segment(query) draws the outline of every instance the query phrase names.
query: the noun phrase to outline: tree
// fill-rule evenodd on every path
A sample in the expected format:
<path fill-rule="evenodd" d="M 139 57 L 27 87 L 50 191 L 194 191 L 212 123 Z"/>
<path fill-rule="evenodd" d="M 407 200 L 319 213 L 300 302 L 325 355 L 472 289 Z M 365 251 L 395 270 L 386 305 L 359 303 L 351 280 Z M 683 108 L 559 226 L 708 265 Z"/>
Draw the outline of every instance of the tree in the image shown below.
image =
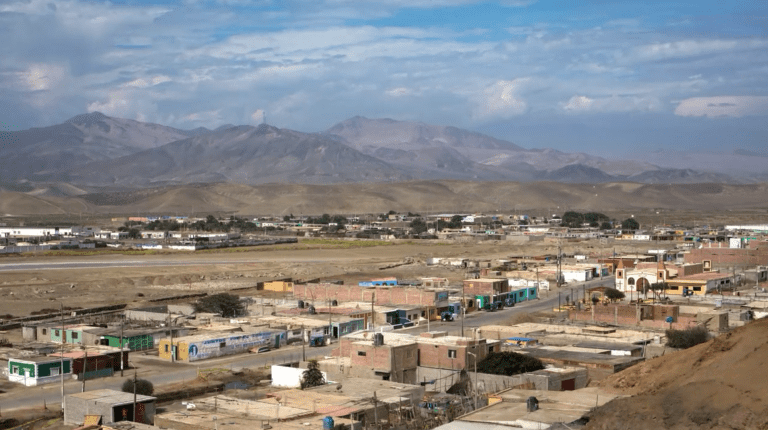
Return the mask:
<path fill-rule="evenodd" d="M 286 222 L 291 221 L 291 217 L 289 215 L 285 215 L 283 218 L 283 221 Z"/>
<path fill-rule="evenodd" d="M 640 228 L 640 224 L 633 218 L 627 218 L 626 220 L 622 221 L 621 226 L 623 230 L 636 230 Z"/>
<path fill-rule="evenodd" d="M 513 352 L 506 351 L 504 352 L 494 352 L 490 353 L 482 360 L 477 363 L 477 371 L 483 373 L 510 376 L 522 373 L 531 372 L 544 369 L 543 363 L 537 358 Z"/>
<path fill-rule="evenodd" d="M 301 385 L 301 389 L 317 386 L 324 385 L 326 382 L 324 377 L 322 373 L 319 369 L 318 361 L 313 359 L 308 362 L 307 370 L 304 371 L 302 375 Z"/>
<path fill-rule="evenodd" d="M 223 317 L 235 317 L 244 313 L 244 306 L 238 296 L 233 295 L 226 293 L 222 293 L 200 298 L 194 305 L 195 312 L 206 312 L 219 314 Z"/>
<path fill-rule="evenodd" d="M 424 220 L 420 218 L 415 218 L 417 219 L 412 220 L 409 226 L 412 232 L 412 233 L 417 235 L 427 231 L 428 230 L 427 225 L 424 221 Z"/>
<path fill-rule="evenodd" d="M 614 288 L 606 288 L 605 293 L 604 293 L 606 297 L 612 301 L 620 300 L 624 298 L 625 294 L 622 292 Z"/>
<path fill-rule="evenodd" d="M 612 229 L 612 226 L 610 222 L 606 221 L 605 221 L 600 224 L 600 230 L 608 230 Z"/>
<path fill-rule="evenodd" d="M 152 382 L 148 380 L 142 379 L 136 379 L 136 393 L 141 395 L 150 396 L 154 393 L 154 388 Z M 121 388 L 122 391 L 128 393 L 134 393 L 134 383 L 133 379 L 126 379 Z"/>
<path fill-rule="evenodd" d="M 127 233 L 128 238 L 133 239 L 137 239 L 141 237 L 141 231 L 135 228 L 130 228 Z"/>

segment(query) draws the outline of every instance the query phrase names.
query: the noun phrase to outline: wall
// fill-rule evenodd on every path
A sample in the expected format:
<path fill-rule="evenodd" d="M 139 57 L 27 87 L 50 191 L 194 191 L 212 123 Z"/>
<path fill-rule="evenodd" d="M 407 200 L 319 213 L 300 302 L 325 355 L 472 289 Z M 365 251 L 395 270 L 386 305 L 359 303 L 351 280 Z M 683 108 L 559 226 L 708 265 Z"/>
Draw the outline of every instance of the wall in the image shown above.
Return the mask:
<path fill-rule="evenodd" d="M 480 295 L 490 295 L 496 293 L 508 292 L 508 280 L 506 279 L 492 280 L 494 281 L 471 279 L 469 280 L 464 280 L 464 294 L 469 296 Z"/>
<path fill-rule="evenodd" d="M 481 373 L 476 373 L 470 369 L 467 373 L 473 386 L 477 378 L 478 392 L 497 392 L 504 389 L 511 388 L 532 389 L 546 391 L 562 391 L 562 381 L 574 379 L 575 389 L 585 388 L 588 382 L 587 370 L 582 368 L 570 368 L 566 371 L 559 372 L 546 370 L 510 376 L 496 375 Z M 418 367 L 418 382 L 435 380 L 434 384 L 426 384 L 425 389 L 444 392 L 459 380 L 459 371 L 442 370 L 432 368 Z"/>
<path fill-rule="evenodd" d="M 607 306 L 600 305 L 594 306 L 589 310 L 580 311 L 576 310 L 569 310 L 569 319 L 573 321 L 577 321 L 600 322 L 617 325 L 629 325 L 653 328 L 658 328 L 665 329 L 669 328 L 680 329 L 687 328 L 695 323 L 695 317 L 691 316 L 679 315 L 679 307 L 675 305 L 667 305 L 645 306 L 637 307 L 630 305 L 616 305 L 612 304 Z M 665 321 L 667 316 L 673 316 L 674 322 L 670 324 Z"/>
<path fill-rule="evenodd" d="M 178 349 L 178 356 L 175 358 L 179 361 L 189 362 L 222 356 L 247 352 L 249 348 L 271 345 L 276 333 L 270 332 L 263 332 L 261 333 L 239 333 L 208 339 L 204 339 L 184 340 L 184 338 L 179 339 L 178 341 L 174 339 L 174 344 Z M 162 339 L 159 343 L 159 357 L 170 361 L 171 358 L 170 339 Z M 224 346 L 220 346 L 223 342 Z"/>
<path fill-rule="evenodd" d="M 370 303 L 372 295 L 375 294 L 375 305 L 421 305 L 434 306 L 439 305 L 437 298 L 437 292 L 411 287 L 379 287 L 375 288 L 352 285 L 320 284 L 298 284 L 293 286 L 294 297 L 298 300 L 321 302 L 330 299 L 345 302 L 353 301 Z"/>
<path fill-rule="evenodd" d="M 279 387 L 300 388 L 301 384 L 301 380 L 303 377 L 303 372 L 307 370 L 306 368 L 295 368 L 276 365 L 271 365 L 271 385 L 274 387 Z M 327 373 L 323 371 L 321 371 L 326 382 L 330 382 Z"/>
<path fill-rule="evenodd" d="M 67 396 L 65 400 L 64 423 L 72 425 L 80 425 L 84 422 L 85 415 L 101 415 L 103 423 L 110 422 L 121 419 L 120 415 L 115 418 L 113 410 L 113 405 L 102 403 L 96 403 L 97 399 L 89 400 L 73 396 Z M 142 418 L 137 416 L 137 421 L 152 424 L 154 420 L 156 409 L 155 400 L 138 401 L 144 405 L 144 417 Z M 132 404 L 127 405 L 132 411 Z M 129 419 L 132 419 L 132 414 L 129 414 Z"/>

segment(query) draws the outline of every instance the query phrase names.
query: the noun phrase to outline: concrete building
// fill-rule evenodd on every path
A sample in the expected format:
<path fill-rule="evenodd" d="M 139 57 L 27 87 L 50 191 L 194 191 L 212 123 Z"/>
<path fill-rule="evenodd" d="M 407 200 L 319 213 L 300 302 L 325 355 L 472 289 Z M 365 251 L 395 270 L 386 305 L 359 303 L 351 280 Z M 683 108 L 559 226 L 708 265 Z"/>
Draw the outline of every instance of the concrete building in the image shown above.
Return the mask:
<path fill-rule="evenodd" d="M 294 286 L 293 282 L 287 281 L 268 281 L 264 283 L 264 288 L 262 288 L 266 291 L 271 291 L 275 292 L 286 293 L 293 292 L 293 286 Z"/>
<path fill-rule="evenodd" d="M 418 365 L 418 347 L 416 341 L 410 336 L 401 336 L 391 333 L 382 333 L 360 332 L 341 339 L 338 347 L 333 350 L 332 355 L 349 359 L 349 376 L 385 380 L 409 384 L 417 384 L 416 373 Z M 374 338 L 378 336 L 379 340 Z"/>
<path fill-rule="evenodd" d="M 424 367 L 456 370 L 461 369 L 470 369 L 476 359 L 481 362 L 489 352 L 500 352 L 500 347 L 497 342 L 487 343 L 486 339 L 475 339 L 467 337 L 447 336 L 446 332 L 433 331 L 420 334 L 416 339 L 418 346 L 418 366 Z"/>
<path fill-rule="evenodd" d="M 28 386 L 34 386 L 51 383 L 59 382 L 61 378 L 62 362 L 61 357 L 57 358 L 48 356 L 25 356 L 27 357 L 13 358 L 9 357 L 8 362 L 8 377 L 9 381 L 19 383 Z M 72 359 L 64 357 L 63 362 L 63 372 L 65 380 L 71 378 L 72 370 Z"/>
<path fill-rule="evenodd" d="M 735 281 L 733 275 L 725 273 L 709 272 L 704 273 L 700 273 L 688 276 L 678 277 L 667 281 L 668 289 L 664 291 L 670 295 L 704 295 L 708 293 L 717 292 L 728 289 L 729 290 L 735 286 Z"/>
<path fill-rule="evenodd" d="M 159 340 L 159 357 L 166 360 L 173 361 L 190 362 L 222 356 L 248 352 L 249 349 L 256 347 L 273 346 L 280 341 L 280 337 L 285 335 L 285 331 L 275 330 L 265 330 L 255 333 L 245 333 L 241 332 L 233 333 L 210 333 L 183 337 L 170 339 L 170 338 Z"/>
<path fill-rule="evenodd" d="M 65 399 L 64 422 L 71 425 L 81 425 L 85 422 L 86 416 L 101 416 L 101 422 L 134 421 L 134 394 L 105 389 L 67 395 Z M 153 424 L 156 408 L 156 398 L 142 395 L 136 395 L 135 422 Z"/>
<path fill-rule="evenodd" d="M 76 350 L 63 353 L 64 358 L 72 361 L 72 372 L 78 380 L 112 376 L 115 372 L 129 367 L 129 351 L 120 351 L 119 349 L 99 347 L 89 347 L 85 350 Z M 61 356 L 54 353 L 48 355 L 55 359 Z"/>

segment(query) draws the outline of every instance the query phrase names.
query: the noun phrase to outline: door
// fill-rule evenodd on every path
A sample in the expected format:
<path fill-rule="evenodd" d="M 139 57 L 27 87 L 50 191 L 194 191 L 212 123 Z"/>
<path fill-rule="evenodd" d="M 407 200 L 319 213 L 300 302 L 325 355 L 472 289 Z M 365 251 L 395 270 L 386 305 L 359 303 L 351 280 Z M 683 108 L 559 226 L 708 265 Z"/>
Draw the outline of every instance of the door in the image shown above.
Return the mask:
<path fill-rule="evenodd" d="M 561 387 L 562 391 L 571 391 L 575 390 L 575 378 L 571 378 L 573 379 L 563 380 L 561 383 Z"/>

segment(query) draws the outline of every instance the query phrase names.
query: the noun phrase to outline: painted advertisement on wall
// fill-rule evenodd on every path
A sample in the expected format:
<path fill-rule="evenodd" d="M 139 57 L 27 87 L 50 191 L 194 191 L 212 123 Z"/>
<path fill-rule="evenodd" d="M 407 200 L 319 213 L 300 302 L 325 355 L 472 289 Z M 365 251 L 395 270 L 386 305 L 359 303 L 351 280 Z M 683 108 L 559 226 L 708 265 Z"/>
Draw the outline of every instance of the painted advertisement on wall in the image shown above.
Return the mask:
<path fill-rule="evenodd" d="M 261 333 L 235 334 L 230 336 L 194 342 L 189 344 L 188 351 L 189 361 L 193 361 L 241 352 L 254 347 L 268 346 L 275 333 L 269 332 L 263 332 Z"/>

